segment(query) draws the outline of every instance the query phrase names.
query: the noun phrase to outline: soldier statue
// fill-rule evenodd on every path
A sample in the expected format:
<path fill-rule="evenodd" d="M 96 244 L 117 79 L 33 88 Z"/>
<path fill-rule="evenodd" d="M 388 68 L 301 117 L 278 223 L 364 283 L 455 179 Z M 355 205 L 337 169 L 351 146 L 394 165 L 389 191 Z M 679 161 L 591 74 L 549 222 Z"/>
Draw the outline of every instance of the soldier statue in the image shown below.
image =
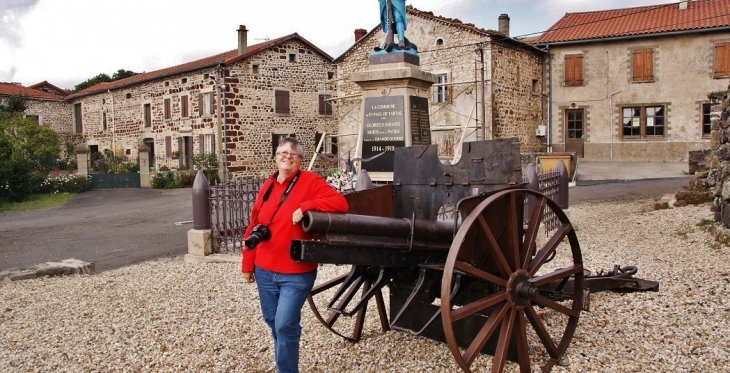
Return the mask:
<path fill-rule="evenodd" d="M 384 50 L 389 53 L 394 48 L 401 50 L 406 50 L 410 49 L 417 50 L 417 46 L 409 41 L 405 36 L 405 32 L 407 24 L 406 17 L 406 9 L 405 0 L 379 0 L 380 10 L 381 28 L 386 34 L 382 48 L 375 48 L 376 51 Z M 394 42 L 394 34 L 398 34 L 398 43 Z"/>

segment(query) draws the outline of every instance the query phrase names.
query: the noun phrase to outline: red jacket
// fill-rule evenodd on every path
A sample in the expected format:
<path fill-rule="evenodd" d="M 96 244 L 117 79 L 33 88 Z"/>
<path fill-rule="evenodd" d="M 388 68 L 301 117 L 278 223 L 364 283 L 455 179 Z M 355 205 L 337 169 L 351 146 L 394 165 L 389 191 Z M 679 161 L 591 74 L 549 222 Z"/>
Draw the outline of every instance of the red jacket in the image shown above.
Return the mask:
<path fill-rule="evenodd" d="M 335 212 L 345 213 L 348 209 L 348 204 L 344 197 L 331 186 L 320 176 L 314 173 L 302 170 L 299 177 L 286 199 L 277 210 L 278 205 L 282 195 L 288 186 L 294 175 L 289 176 L 282 184 L 276 181 L 277 171 L 265 181 L 260 190 L 251 212 L 250 222 L 244 234 L 244 238 L 248 238 L 253 227 L 259 224 L 267 225 L 271 233 L 271 239 L 259 243 L 255 250 L 250 250 L 244 245 L 242 259 L 242 273 L 253 272 L 254 265 L 263 269 L 280 273 L 303 273 L 311 271 L 317 268 L 317 263 L 296 263 L 290 258 L 289 249 L 292 239 L 313 239 L 316 235 L 305 233 L 302 229 L 301 224 L 292 224 L 292 218 L 293 212 L 300 207 L 304 214 L 308 211 Z M 267 201 L 263 202 L 263 196 L 273 182 L 273 186 Z"/>

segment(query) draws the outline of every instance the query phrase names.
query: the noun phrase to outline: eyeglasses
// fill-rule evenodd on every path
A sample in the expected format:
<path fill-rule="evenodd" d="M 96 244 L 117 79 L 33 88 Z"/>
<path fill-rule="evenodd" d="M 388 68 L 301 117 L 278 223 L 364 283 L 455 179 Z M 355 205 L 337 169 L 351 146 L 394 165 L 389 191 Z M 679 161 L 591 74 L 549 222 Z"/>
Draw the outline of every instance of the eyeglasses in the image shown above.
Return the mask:
<path fill-rule="evenodd" d="M 300 157 L 300 155 L 296 153 L 285 151 L 283 151 L 276 153 L 284 158 L 291 156 L 291 158 L 295 159 Z"/>

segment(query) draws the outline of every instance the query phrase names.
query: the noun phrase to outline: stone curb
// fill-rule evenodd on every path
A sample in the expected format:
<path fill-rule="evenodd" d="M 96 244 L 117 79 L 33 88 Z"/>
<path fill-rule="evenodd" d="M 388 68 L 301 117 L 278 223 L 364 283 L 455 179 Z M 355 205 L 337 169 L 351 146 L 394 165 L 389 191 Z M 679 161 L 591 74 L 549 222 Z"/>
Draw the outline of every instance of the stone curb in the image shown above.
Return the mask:
<path fill-rule="evenodd" d="M 11 269 L 0 272 L 0 280 L 7 282 L 30 279 L 34 279 L 46 276 L 63 276 L 75 274 L 95 274 L 95 263 L 84 262 L 77 259 L 70 258 L 57 262 L 48 262 L 28 268 L 20 269 Z"/>

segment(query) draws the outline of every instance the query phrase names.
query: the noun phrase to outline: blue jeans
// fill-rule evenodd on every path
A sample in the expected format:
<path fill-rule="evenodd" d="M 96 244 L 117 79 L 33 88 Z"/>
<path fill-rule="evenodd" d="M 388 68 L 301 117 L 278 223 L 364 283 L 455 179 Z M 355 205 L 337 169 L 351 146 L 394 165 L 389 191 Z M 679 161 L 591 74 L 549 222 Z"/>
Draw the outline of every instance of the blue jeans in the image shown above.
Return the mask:
<path fill-rule="evenodd" d="M 301 333 L 301 310 L 313 286 L 317 274 L 316 270 L 301 274 L 284 274 L 269 271 L 255 267 L 254 274 L 258 290 L 262 312 L 265 321 L 271 329 L 274 342 L 275 361 L 279 373 L 298 373 L 299 345 Z"/>

